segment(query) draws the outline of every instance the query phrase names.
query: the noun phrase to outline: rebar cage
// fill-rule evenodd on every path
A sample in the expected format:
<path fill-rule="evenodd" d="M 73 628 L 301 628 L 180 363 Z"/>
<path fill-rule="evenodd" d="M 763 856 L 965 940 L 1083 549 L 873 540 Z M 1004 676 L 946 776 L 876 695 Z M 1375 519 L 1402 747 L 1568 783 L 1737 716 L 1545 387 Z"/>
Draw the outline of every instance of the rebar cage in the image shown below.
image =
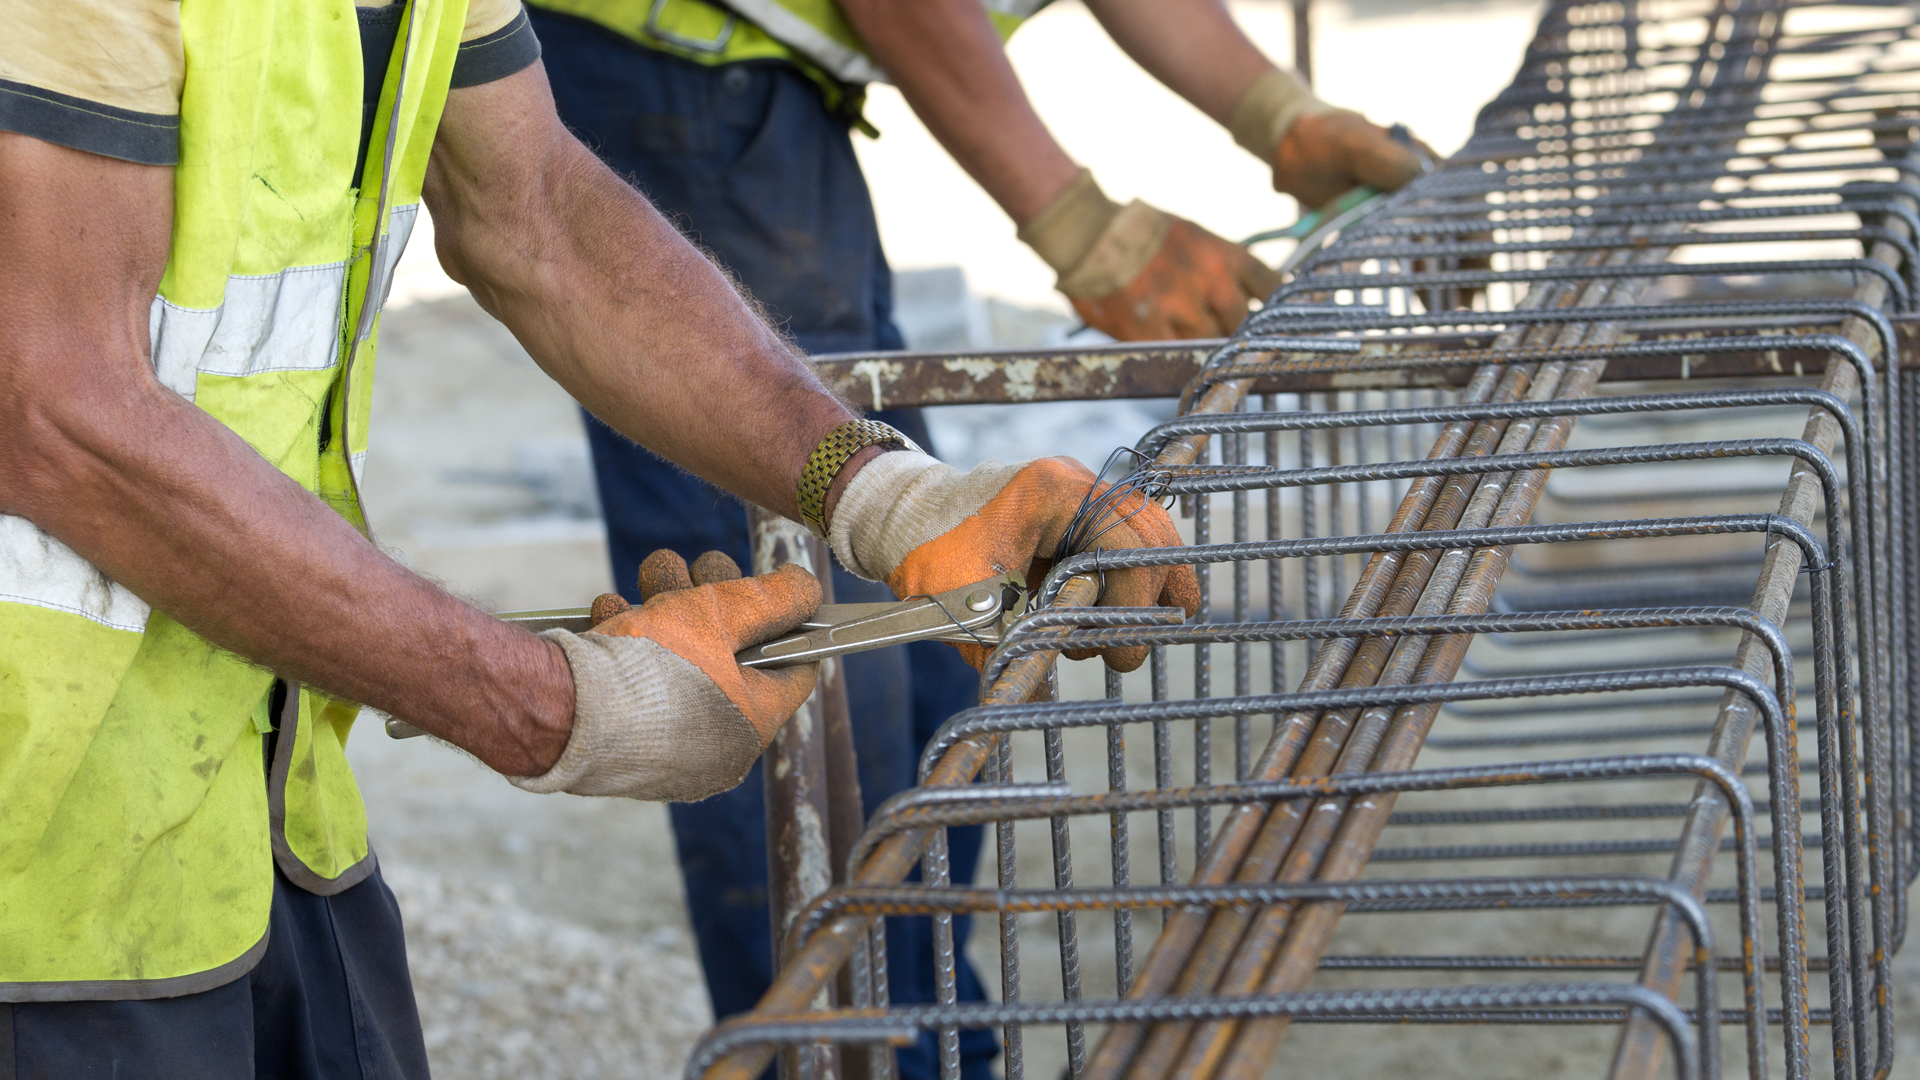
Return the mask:
<path fill-rule="evenodd" d="M 954 717 L 925 751 L 922 784 L 883 805 L 841 859 L 831 888 L 806 890 L 787 911 L 779 975 L 760 1007 L 709 1032 L 685 1075 L 750 1080 L 778 1056 L 785 1077 L 890 1077 L 894 1043 L 938 1031 L 943 1077 L 958 1077 L 958 1031 L 996 1030 L 1005 1075 L 1138 1080 L 1265 1077 L 1293 1023 L 1395 1025 L 1379 1038 L 1441 1047 L 1449 1025 L 1506 1025 L 1512 1052 L 1571 1029 L 1611 1041 L 1610 1076 L 1886 1077 L 1894 1045 L 1889 962 L 1903 940 L 1915 861 L 1915 373 L 1901 359 L 1920 278 L 1920 48 L 1913 5 L 1666 0 L 1550 3 L 1513 83 L 1483 110 L 1463 150 L 1320 249 L 1228 340 L 1205 345 L 1173 418 L 1136 445 L 1192 540 L 1181 549 L 1076 555 L 1057 566 L 985 669 L 981 706 Z M 1200 614 L 1095 607 L 1102 571 L 1176 562 L 1198 567 L 1207 604 Z M 890 1004 L 883 915 L 932 914 L 941 1001 Z M 977 915 L 974 955 L 999 974 L 998 1001 L 957 1003 L 953 918 Z M 952 885 L 945 827 L 990 825 L 993 884 Z M 1058 660 L 1063 649 L 1149 645 L 1149 662 L 1130 675 Z"/>

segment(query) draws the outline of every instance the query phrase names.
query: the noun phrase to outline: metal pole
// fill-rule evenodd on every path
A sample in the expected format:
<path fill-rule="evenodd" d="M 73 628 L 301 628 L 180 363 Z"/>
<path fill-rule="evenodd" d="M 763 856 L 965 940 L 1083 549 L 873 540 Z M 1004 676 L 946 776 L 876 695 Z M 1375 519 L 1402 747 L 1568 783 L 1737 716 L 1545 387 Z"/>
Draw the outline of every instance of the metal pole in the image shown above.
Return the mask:
<path fill-rule="evenodd" d="M 848 847 L 860 826 L 859 798 L 843 672 L 836 660 L 824 661 L 816 691 L 776 735 L 762 756 L 768 860 L 768 904 L 777 968 L 791 959 L 782 946 L 793 918 L 812 900 L 834 884 L 835 868 L 844 864 L 844 853 L 836 860 L 835 840 Z M 820 579 L 823 603 L 833 603 L 830 555 L 823 544 L 795 523 L 754 506 L 749 509 L 754 574 L 767 573 L 786 563 L 800 564 Z M 826 1043 L 784 1050 L 779 1057 L 780 1080 L 826 1080 L 841 1075 L 838 1049 Z M 852 787 L 852 819 L 849 823 L 844 790 Z M 842 798 L 829 798 L 836 781 Z M 850 1055 L 850 1061 L 864 1066 L 861 1055 Z"/>

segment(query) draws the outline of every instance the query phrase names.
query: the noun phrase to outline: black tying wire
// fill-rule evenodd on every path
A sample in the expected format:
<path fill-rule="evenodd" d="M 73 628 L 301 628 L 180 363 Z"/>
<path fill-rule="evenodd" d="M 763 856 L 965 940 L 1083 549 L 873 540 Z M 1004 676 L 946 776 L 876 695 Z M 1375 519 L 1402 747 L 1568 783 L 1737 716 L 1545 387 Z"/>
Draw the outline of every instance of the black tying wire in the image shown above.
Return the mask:
<path fill-rule="evenodd" d="M 974 643 L 991 651 L 996 643 L 985 639 L 952 613 L 937 596 L 929 594 L 919 594 L 901 598 L 903 601 L 924 600 L 931 602 L 955 627 L 972 638 Z"/>
<path fill-rule="evenodd" d="M 1129 447 L 1120 447 L 1111 453 L 1065 529 L 1051 557 L 1054 564 L 1078 554 L 1093 551 L 1101 594 L 1105 587 L 1104 569 L 1098 565 L 1098 542 L 1108 533 L 1144 510 L 1151 501 L 1169 506 L 1167 473 L 1155 467 L 1154 460 Z M 1099 481 L 1129 458 L 1131 469 L 1103 489 Z M 1120 513 L 1115 509 L 1138 495 L 1132 508 Z"/>

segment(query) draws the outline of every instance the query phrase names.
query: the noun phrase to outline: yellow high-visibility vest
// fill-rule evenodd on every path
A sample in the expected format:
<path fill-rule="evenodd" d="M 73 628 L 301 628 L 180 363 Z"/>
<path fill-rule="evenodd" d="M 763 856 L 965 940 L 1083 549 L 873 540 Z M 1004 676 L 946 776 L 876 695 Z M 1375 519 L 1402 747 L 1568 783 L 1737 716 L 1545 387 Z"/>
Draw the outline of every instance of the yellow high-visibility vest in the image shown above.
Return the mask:
<path fill-rule="evenodd" d="M 296 884 L 322 895 L 348 888 L 373 872 L 364 809 L 343 749 L 358 707 L 304 691 L 282 717 L 267 715 L 274 676 L 190 633 L 23 518 L 0 517 L 0 996 L 0 1001 L 159 998 L 207 990 L 245 974 L 265 949 L 275 864 Z M 361 44 L 353 0 L 182 0 L 180 16 L 186 56 L 170 259 L 151 312 L 153 359 L 158 379 L 236 432 L 266 459 L 359 525 L 356 472 L 364 458 L 379 309 L 413 220 L 465 20 L 466 0 L 411 0 L 389 65 L 363 173 L 356 177 L 363 85 Z M 279 726 L 277 758 L 267 778 L 262 733 Z"/>

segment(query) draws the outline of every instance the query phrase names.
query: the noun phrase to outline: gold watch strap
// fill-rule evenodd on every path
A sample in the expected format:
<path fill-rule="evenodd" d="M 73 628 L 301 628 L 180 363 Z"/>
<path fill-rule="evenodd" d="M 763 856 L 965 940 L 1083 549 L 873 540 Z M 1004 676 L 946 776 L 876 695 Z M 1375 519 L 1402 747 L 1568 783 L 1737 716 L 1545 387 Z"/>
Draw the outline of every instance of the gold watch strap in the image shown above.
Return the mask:
<path fill-rule="evenodd" d="M 813 450 L 803 470 L 797 489 L 797 500 L 803 523 L 817 535 L 826 536 L 825 505 L 827 492 L 843 467 L 859 451 L 869 446 L 881 446 L 919 451 L 917 444 L 896 429 L 884 423 L 866 419 L 858 419 L 843 423 L 828 433 Z"/>

